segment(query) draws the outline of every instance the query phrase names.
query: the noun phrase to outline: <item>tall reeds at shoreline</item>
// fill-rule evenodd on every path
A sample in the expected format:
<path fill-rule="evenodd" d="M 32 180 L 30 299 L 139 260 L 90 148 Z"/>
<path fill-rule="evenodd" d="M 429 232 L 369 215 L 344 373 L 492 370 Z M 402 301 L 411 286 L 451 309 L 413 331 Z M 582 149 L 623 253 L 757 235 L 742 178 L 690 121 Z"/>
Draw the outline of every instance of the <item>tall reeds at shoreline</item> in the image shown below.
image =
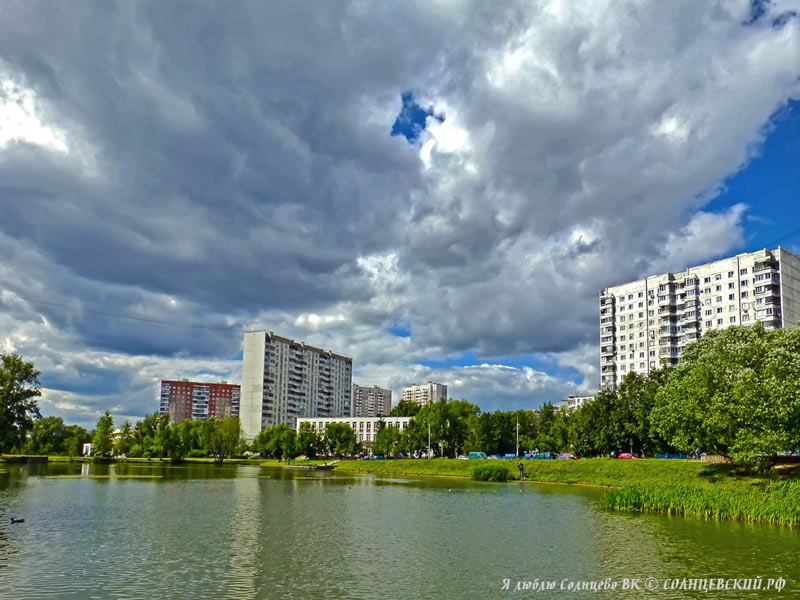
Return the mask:
<path fill-rule="evenodd" d="M 769 482 L 765 486 L 745 491 L 713 486 L 701 486 L 673 483 L 635 483 L 607 491 L 601 500 L 601 505 L 607 509 L 621 511 L 634 511 L 682 515 L 715 519 L 727 519 L 796 527 L 800 525 L 800 481 L 785 481 L 781 482 Z"/>

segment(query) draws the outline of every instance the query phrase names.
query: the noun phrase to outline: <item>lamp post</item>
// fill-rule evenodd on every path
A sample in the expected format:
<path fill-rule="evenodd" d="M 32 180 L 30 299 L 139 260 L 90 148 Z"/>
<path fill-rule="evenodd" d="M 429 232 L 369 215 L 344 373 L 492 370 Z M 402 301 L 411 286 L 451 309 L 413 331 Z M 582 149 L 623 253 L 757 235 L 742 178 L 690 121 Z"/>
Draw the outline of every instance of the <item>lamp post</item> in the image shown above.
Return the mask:
<path fill-rule="evenodd" d="M 430 423 L 428 420 L 428 454 L 427 458 L 430 459 L 431 455 L 431 432 Z"/>
<path fill-rule="evenodd" d="M 519 458 L 519 422 L 517 417 L 516 426 L 516 458 Z"/>

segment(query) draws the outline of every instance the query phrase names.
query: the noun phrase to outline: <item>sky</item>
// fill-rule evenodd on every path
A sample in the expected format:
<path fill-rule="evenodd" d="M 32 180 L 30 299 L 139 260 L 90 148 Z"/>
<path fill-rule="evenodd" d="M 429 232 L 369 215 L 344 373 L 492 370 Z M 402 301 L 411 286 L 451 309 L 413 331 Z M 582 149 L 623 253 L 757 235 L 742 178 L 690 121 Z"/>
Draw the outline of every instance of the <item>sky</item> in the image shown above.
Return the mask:
<path fill-rule="evenodd" d="M 355 383 L 390 387 L 397 399 L 403 386 L 430 380 L 448 384 L 451 397 L 470 400 L 485 410 L 531 408 L 598 388 L 598 291 L 607 286 L 771 245 L 800 249 L 800 1 L 616 2 L 517 1 L 331 2 L 34 2 L 0 4 L 0 353 L 17 352 L 41 371 L 41 412 L 90 427 L 107 408 L 118 422 L 157 411 L 160 379 L 241 380 L 242 331 L 264 329 L 353 357 Z"/>

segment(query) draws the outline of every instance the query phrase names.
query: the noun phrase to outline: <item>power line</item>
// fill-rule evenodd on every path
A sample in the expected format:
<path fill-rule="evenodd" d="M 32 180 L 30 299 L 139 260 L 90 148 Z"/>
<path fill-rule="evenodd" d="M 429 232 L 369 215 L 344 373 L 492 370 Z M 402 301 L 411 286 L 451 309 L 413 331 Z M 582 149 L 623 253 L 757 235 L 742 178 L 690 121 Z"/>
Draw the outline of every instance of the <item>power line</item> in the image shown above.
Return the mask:
<path fill-rule="evenodd" d="M 226 331 L 242 331 L 242 327 L 222 326 L 210 326 L 198 325 L 140 317 L 105 311 L 82 306 L 78 309 L 87 312 L 117 318 L 148 323 L 188 328 L 192 329 Z M 63 304 L 37 299 L 31 298 L 16 294 L 20 298 L 30 303 L 44 305 L 66 310 L 75 310 L 77 307 L 71 307 Z"/>
<path fill-rule="evenodd" d="M 800 228 L 797 228 L 789 233 L 778 238 L 766 244 L 765 247 L 768 248 L 784 240 L 800 233 Z"/>

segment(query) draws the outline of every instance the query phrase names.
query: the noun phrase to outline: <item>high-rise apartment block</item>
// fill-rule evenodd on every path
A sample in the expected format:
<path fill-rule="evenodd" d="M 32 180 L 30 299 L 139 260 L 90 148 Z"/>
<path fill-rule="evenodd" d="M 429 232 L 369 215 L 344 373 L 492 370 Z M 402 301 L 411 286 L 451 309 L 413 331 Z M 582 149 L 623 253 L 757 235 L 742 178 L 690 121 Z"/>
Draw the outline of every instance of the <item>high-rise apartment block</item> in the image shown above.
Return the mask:
<path fill-rule="evenodd" d="M 240 419 L 246 438 L 251 440 L 264 428 L 284 423 L 294 430 L 298 418 L 349 416 L 352 381 L 352 359 L 264 331 L 254 331 L 244 333 L 243 371 L 240 413 Z"/>
<path fill-rule="evenodd" d="M 684 272 L 658 275 L 601 290 L 600 305 L 601 388 L 614 389 L 628 372 L 645 374 L 664 365 L 675 365 L 684 347 L 708 331 L 738 325 L 761 323 L 767 329 L 795 327 L 800 319 L 800 258 L 782 248 L 742 254 L 688 269 Z"/>
<path fill-rule="evenodd" d="M 414 402 L 423 406 L 430 403 L 434 403 L 443 398 L 447 400 L 448 394 L 447 385 L 440 384 L 432 382 L 428 382 L 427 384 L 410 386 L 402 389 L 402 400 L 407 401 Z"/>
<path fill-rule="evenodd" d="M 387 416 L 391 410 L 391 398 L 392 394 L 391 390 L 385 389 L 375 386 L 370 387 L 353 384 L 352 389 L 352 398 L 350 415 L 354 417 L 372 417 Z"/>
<path fill-rule="evenodd" d="M 203 420 L 213 417 L 222 418 L 239 415 L 240 386 L 226 383 L 216 383 L 192 382 L 184 379 L 179 381 L 175 380 L 161 380 L 160 409 L 160 414 L 168 414 L 171 422 L 176 423 L 186 420 Z"/>

